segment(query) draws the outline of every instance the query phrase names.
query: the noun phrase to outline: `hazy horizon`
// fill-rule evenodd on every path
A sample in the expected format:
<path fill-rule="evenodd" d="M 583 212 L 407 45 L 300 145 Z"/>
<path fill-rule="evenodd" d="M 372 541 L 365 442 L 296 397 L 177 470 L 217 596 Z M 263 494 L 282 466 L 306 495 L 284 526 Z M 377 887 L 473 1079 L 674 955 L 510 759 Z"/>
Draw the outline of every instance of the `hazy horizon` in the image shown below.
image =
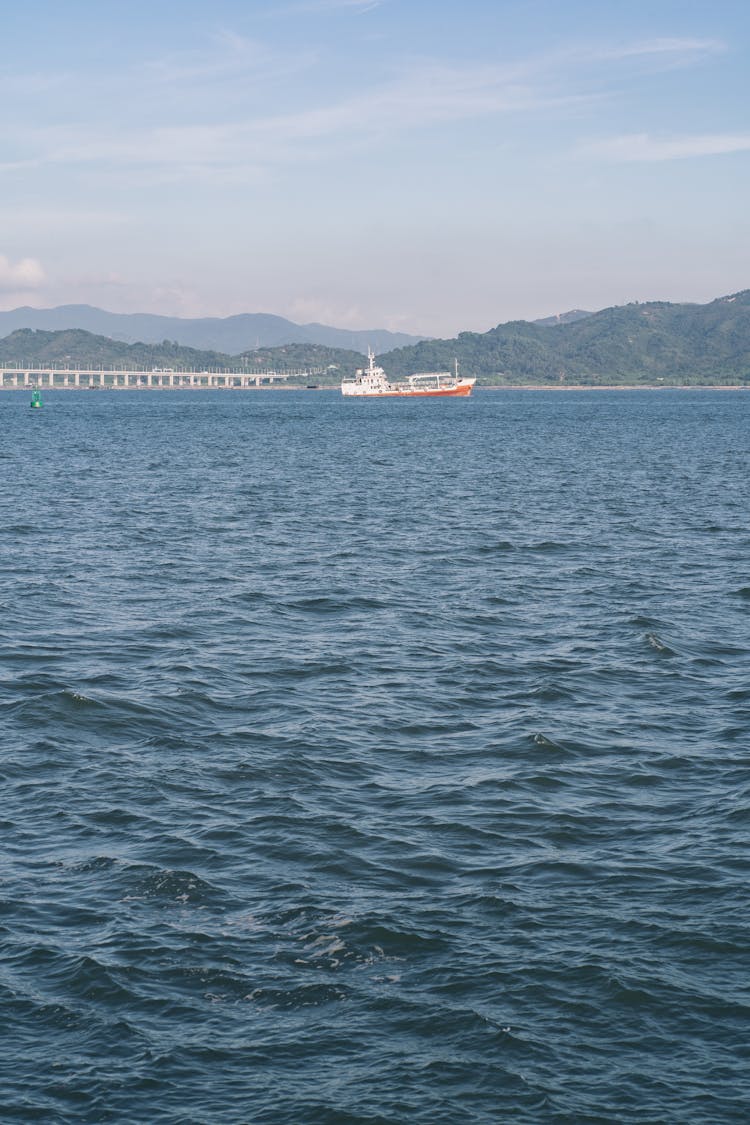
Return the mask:
<path fill-rule="evenodd" d="M 278 4 L 185 0 L 177 16 L 139 0 L 118 12 L 77 1 L 61 7 L 31 0 L 6 30 L 6 58 L 0 308 L 89 304 L 112 311 L 195 318 L 259 313 L 353 329 L 379 328 L 442 337 L 510 321 L 651 300 L 703 303 L 748 287 L 748 221 L 745 203 L 750 137 L 746 119 L 749 12 L 739 2 L 692 8 L 667 0 L 657 10 L 640 0 L 619 12 L 586 0 L 456 4 L 375 0 L 300 0 Z"/>

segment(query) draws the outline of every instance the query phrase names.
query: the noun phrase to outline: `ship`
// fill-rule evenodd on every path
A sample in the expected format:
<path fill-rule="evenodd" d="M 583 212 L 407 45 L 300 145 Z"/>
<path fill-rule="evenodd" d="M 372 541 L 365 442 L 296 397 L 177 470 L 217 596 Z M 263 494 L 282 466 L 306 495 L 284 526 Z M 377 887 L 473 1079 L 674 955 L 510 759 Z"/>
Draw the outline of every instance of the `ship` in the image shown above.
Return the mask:
<path fill-rule="evenodd" d="M 382 367 L 376 366 L 374 353 L 368 348 L 368 367 L 356 370 L 354 379 L 344 380 L 341 384 L 341 393 L 346 396 L 367 397 L 426 397 L 469 396 L 476 382 L 476 378 L 459 378 L 457 359 L 454 373 L 446 372 L 423 372 L 412 375 L 402 382 L 391 382 Z"/>

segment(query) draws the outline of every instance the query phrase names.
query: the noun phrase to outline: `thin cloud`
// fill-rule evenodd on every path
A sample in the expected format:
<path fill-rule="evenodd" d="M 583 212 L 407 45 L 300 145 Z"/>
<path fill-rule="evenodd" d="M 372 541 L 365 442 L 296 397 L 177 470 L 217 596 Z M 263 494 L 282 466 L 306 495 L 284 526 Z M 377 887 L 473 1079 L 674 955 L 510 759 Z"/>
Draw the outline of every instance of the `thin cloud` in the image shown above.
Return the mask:
<path fill-rule="evenodd" d="M 277 14 L 286 14 L 323 13 L 338 10 L 352 10 L 358 15 L 375 9 L 381 6 L 382 0 L 297 0 L 297 2 L 285 5 L 282 9 L 277 10 Z"/>
<path fill-rule="evenodd" d="M 289 139 L 310 139 L 349 133 L 365 136 L 385 132 L 391 135 L 395 132 L 489 115 L 515 112 L 578 100 L 571 96 L 546 94 L 518 80 L 514 75 L 492 67 L 471 67 L 463 69 L 440 65 L 428 64 L 375 89 L 332 105 L 267 119 L 254 125 L 259 132 L 281 135 Z"/>
<path fill-rule="evenodd" d="M 706 134 L 668 138 L 655 138 L 646 133 L 619 136 L 587 144 L 580 149 L 581 154 L 596 156 L 617 162 L 658 162 L 729 154 L 750 151 L 750 134 Z"/>
<path fill-rule="evenodd" d="M 571 42 L 527 59 L 523 65 L 539 73 L 584 77 L 587 72 L 596 75 L 601 73 L 601 64 L 605 64 L 607 78 L 612 80 L 619 72 L 627 73 L 628 68 L 645 68 L 649 70 L 666 71 L 697 65 L 729 50 L 728 45 L 723 40 L 711 38 L 664 37 L 617 43 L 594 41 Z"/>
<path fill-rule="evenodd" d="M 45 271 L 37 259 L 27 257 L 12 263 L 5 255 L 0 255 L 0 291 L 7 292 L 15 292 L 35 289 L 42 285 L 45 279 Z"/>
<path fill-rule="evenodd" d="M 107 127 L 73 126 L 24 132 L 23 142 L 36 151 L 31 159 L 46 164 L 108 168 L 164 168 L 172 179 L 177 174 L 194 177 L 203 169 L 243 170 L 249 174 L 277 165 L 319 160 L 325 155 L 325 144 L 338 145 L 343 141 L 361 144 L 415 130 L 478 118 L 579 103 L 579 97 L 549 93 L 521 79 L 518 69 L 473 66 L 462 68 L 424 62 L 410 65 L 404 74 L 378 86 L 325 106 L 235 122 L 170 124 L 113 131 Z"/>
<path fill-rule="evenodd" d="M 713 55 L 724 52 L 728 49 L 726 43 L 718 39 L 706 38 L 702 39 L 694 38 L 664 37 L 608 47 L 601 48 L 598 55 L 603 59 L 621 59 L 645 57 L 661 58 L 678 56 L 684 59 L 693 59 L 700 55 Z"/>
<path fill-rule="evenodd" d="M 270 76 L 277 81 L 308 68 L 318 60 L 312 51 L 279 51 L 258 40 L 246 37 L 224 28 L 212 36 L 206 48 L 202 50 L 169 53 L 142 64 L 143 78 L 165 85 L 190 86 L 196 82 L 210 84 L 222 79 L 234 81 L 243 76 L 258 81 L 267 81 Z"/>
<path fill-rule="evenodd" d="M 585 92 L 584 67 L 633 59 L 694 59 L 726 49 L 719 40 L 675 37 L 575 48 L 549 55 L 537 55 L 509 64 L 460 65 L 421 58 L 401 59 L 400 71 L 368 88 L 361 87 L 327 104 L 291 104 L 287 111 L 270 114 L 248 110 L 268 103 L 267 84 L 290 70 L 314 69 L 315 59 L 307 52 L 291 51 L 287 55 L 228 30 L 221 30 L 203 52 L 173 54 L 147 64 L 152 82 L 145 87 L 149 109 L 143 125 L 134 114 L 115 131 L 108 122 L 83 121 L 75 126 L 29 129 L 7 124 L 3 139 L 6 152 L 22 151 L 25 159 L 5 163 L 6 173 L 44 165 L 85 167 L 103 176 L 130 168 L 159 181 L 194 180 L 216 175 L 223 183 L 267 176 L 271 169 L 323 160 L 343 144 L 364 145 L 429 128 L 538 111 L 549 113 L 599 101 L 602 92 Z M 580 150 L 616 161 L 660 160 L 744 150 L 747 138 L 726 135 L 658 140 L 641 133 L 593 143 Z M 309 0 L 310 6 L 364 9 L 366 0 Z M 160 107 L 160 120 L 153 122 L 153 105 Z"/>

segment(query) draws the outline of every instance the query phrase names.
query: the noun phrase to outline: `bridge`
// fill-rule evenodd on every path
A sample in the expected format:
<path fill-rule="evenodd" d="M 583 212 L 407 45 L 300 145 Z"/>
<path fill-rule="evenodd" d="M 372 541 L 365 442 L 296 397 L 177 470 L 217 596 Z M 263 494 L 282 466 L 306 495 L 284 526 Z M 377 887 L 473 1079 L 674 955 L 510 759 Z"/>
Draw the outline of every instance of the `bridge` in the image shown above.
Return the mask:
<path fill-rule="evenodd" d="M 33 386 L 63 389 L 131 389 L 135 388 L 152 389 L 204 388 L 217 389 L 245 389 L 295 378 L 315 378 L 323 374 L 324 368 L 278 371 L 274 370 L 254 371 L 185 371 L 166 369 L 136 370 L 104 368 L 92 368 L 36 367 L 22 365 L 0 367 L 0 389 L 29 388 Z"/>

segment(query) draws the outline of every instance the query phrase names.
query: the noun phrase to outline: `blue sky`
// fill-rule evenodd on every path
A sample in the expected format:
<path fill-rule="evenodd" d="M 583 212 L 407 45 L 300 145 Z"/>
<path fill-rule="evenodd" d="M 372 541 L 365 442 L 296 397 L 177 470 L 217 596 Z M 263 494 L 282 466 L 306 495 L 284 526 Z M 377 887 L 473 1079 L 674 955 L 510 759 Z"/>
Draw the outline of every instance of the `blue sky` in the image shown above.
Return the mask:
<path fill-rule="evenodd" d="M 703 301 L 750 286 L 750 222 L 747 203 L 750 160 L 750 5 L 734 2 L 493 0 L 219 0 L 114 4 L 29 2 L 3 20 L 3 92 L 0 122 L 0 306 L 86 302 L 110 309 L 192 316 L 262 311 L 354 328 L 381 327 L 437 335 L 490 328 L 498 322 L 648 299 Z"/>

